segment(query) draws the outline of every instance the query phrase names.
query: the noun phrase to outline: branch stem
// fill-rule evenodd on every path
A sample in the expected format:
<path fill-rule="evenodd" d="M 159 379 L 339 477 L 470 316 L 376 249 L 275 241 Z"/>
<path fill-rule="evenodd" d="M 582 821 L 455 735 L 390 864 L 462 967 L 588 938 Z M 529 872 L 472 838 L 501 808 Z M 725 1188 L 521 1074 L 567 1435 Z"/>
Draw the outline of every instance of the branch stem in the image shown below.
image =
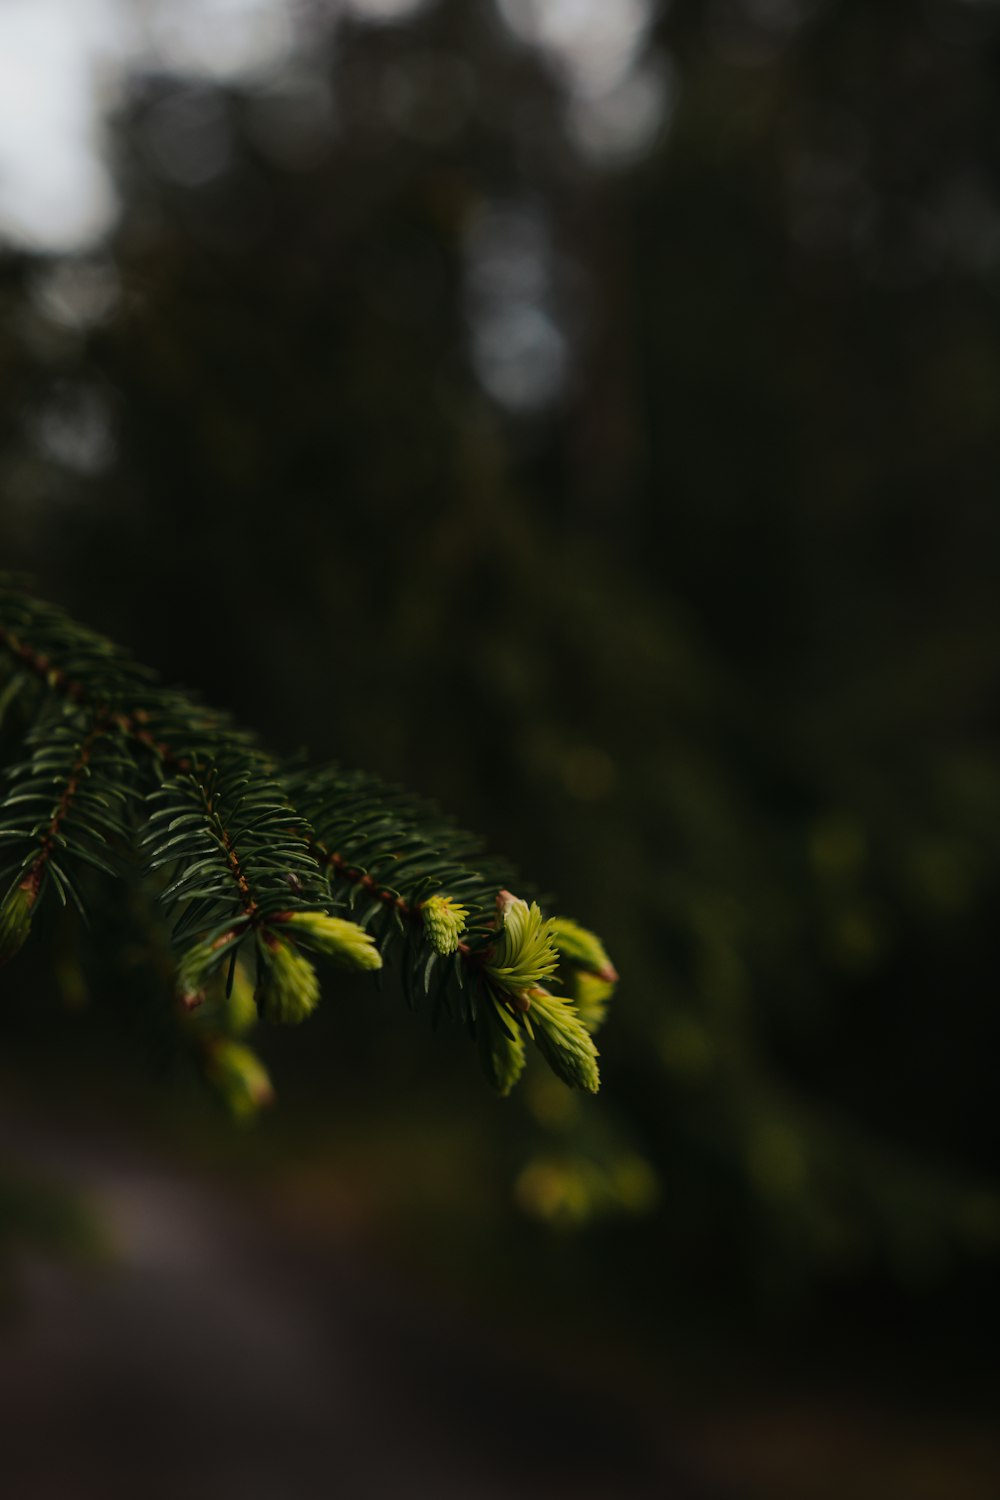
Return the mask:
<path fill-rule="evenodd" d="M 108 724 L 107 718 L 99 715 L 94 721 L 84 738 L 74 759 L 64 788 L 48 825 L 41 837 L 41 846 L 20 885 L 21 889 L 27 891 L 29 907 L 34 906 L 39 894 L 46 867 L 52 855 L 60 827 L 68 815 L 87 767 L 94 744 L 107 732 Z"/>
<path fill-rule="evenodd" d="M 122 711 L 95 704 L 96 715 L 109 721 L 127 737 L 143 745 L 170 771 L 198 776 L 197 765 L 188 757 L 180 757 L 163 741 L 156 738 L 148 727 L 149 718 L 144 710 Z M 0 625 L 0 649 L 5 649 L 51 688 L 78 704 L 87 704 L 91 699 L 83 685 L 70 677 L 43 653 L 35 650 L 17 634 Z M 354 866 L 339 853 L 327 849 L 310 835 L 304 834 L 305 839 L 318 863 L 340 878 L 361 886 L 386 906 L 394 906 L 402 916 L 417 922 L 422 921 L 420 904 L 412 904 L 388 889 L 381 887 L 364 871 Z M 208 813 L 214 819 L 217 832 L 223 844 L 247 914 L 255 924 L 259 921 L 259 912 L 228 834 L 212 803 L 209 791 L 199 780 Z M 468 944 L 460 942 L 457 950 L 467 963 L 475 957 Z"/>

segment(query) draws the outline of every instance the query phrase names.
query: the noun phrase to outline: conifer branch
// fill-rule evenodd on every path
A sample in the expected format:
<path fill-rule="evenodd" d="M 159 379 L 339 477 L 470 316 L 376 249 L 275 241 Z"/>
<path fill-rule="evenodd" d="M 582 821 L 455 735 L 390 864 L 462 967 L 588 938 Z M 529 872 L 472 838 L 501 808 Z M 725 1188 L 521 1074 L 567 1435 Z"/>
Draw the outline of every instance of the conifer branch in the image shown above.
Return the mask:
<path fill-rule="evenodd" d="M 53 854 L 61 827 L 70 815 L 95 744 L 107 731 L 107 720 L 100 715 L 93 723 L 74 755 L 63 790 L 47 826 L 41 834 L 41 846 L 28 868 L 20 884 L 28 894 L 30 906 L 37 900 L 47 865 Z"/>
<path fill-rule="evenodd" d="M 192 779 L 196 781 L 202 795 L 206 812 L 210 820 L 214 825 L 247 917 L 252 926 L 258 924 L 260 909 L 253 895 L 238 854 L 228 830 L 212 800 L 211 789 L 192 771 Z"/>
<path fill-rule="evenodd" d="M 9 663 L 0 712 L 20 721 L 15 740 L 31 752 L 28 760 L 5 767 L 0 838 L 12 860 L 0 874 L 14 877 L 0 906 L 0 958 L 10 957 L 26 939 L 47 882 L 84 910 L 92 872 L 153 882 L 160 908 L 171 917 L 180 1015 L 211 1075 L 239 1112 L 270 1096 L 266 1075 L 243 1041 L 250 1013 L 276 1021 L 302 1021 L 318 1004 L 321 984 L 313 959 L 373 971 L 398 948 L 403 991 L 412 1006 L 429 998 L 435 1020 L 443 1011 L 461 1020 L 477 1040 L 484 1067 L 495 1087 L 505 1094 L 521 1074 L 530 1040 L 565 1082 L 588 1089 L 597 1088 L 596 1050 L 591 1040 L 617 976 L 597 938 L 569 920 L 544 918 L 538 906 L 510 894 L 511 871 L 425 801 L 363 773 L 282 766 L 226 718 L 169 689 L 123 651 L 0 579 L 0 661 Z M 141 850 L 146 861 L 139 877 L 126 857 Z M 570 994 L 554 996 L 548 987 L 568 982 Z M 18 694 L 19 676 L 32 686 Z"/>

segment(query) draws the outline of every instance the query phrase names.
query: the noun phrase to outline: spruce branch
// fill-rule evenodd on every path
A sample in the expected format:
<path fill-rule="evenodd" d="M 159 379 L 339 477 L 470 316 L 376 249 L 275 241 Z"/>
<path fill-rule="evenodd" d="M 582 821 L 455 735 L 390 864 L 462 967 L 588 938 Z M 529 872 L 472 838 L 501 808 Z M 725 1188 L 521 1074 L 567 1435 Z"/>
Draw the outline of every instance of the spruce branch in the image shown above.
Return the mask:
<path fill-rule="evenodd" d="M 126 836 L 125 805 L 132 792 L 130 763 L 122 751 L 121 736 L 104 713 L 94 715 L 75 709 L 54 719 L 45 714 L 26 737 L 25 748 L 31 751 L 30 758 L 7 769 L 8 788 L 0 818 L 0 843 L 9 858 L 2 873 L 14 873 L 27 921 L 47 884 L 53 885 L 64 905 L 68 897 L 84 912 L 73 868 L 78 861 L 111 875 L 119 873 L 116 848 Z"/>
<path fill-rule="evenodd" d="M 136 880 L 152 890 L 170 930 L 178 1024 L 237 1113 L 247 1113 L 271 1096 L 265 1072 L 245 1043 L 247 1008 L 273 1022 L 301 1022 L 316 1008 L 322 987 L 315 962 L 375 972 L 393 955 L 410 1005 L 430 1000 L 435 1021 L 444 1012 L 463 1022 L 476 1040 L 487 1076 L 501 1094 L 509 1091 L 525 1066 L 529 1039 L 564 1081 L 591 1090 L 597 1087 L 596 1052 L 591 1037 L 617 977 L 598 939 L 570 920 L 545 917 L 538 905 L 510 894 L 511 870 L 426 801 L 365 773 L 282 765 L 228 718 L 169 688 L 120 649 L 14 585 L 0 580 L 0 844 L 10 881 L 0 906 L 0 960 L 11 957 L 27 938 L 46 888 L 85 911 L 97 877 Z M 573 989 L 565 998 L 551 993 L 564 971 Z"/>

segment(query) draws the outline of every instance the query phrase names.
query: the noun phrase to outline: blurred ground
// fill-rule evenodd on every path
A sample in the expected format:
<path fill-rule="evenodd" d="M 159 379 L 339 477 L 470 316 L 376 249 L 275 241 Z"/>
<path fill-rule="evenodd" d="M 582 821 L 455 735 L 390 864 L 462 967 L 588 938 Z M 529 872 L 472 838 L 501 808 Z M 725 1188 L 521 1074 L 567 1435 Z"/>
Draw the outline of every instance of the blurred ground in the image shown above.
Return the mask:
<path fill-rule="evenodd" d="M 89 1274 L 30 1257 L 20 1267 L 25 1296 L 15 1329 L 0 1342 L 3 1467 L 10 1493 L 26 1500 L 85 1500 L 141 1494 L 161 1500 L 270 1500 L 274 1497 L 464 1497 L 547 1496 L 700 1497 L 727 1493 L 687 1478 L 649 1399 L 611 1388 L 596 1361 L 571 1365 L 467 1319 L 439 1299 L 421 1300 L 419 1286 L 365 1270 L 358 1246 L 312 1245 L 281 1228 L 267 1205 L 169 1168 L 149 1154 L 107 1139 L 64 1141 L 4 1119 L 0 1150 L 17 1143 L 19 1157 L 87 1192 L 109 1236 L 114 1262 Z"/>
<path fill-rule="evenodd" d="M 0 1153 L 17 1153 L 44 1176 L 85 1193 L 106 1233 L 110 1260 L 87 1270 L 26 1253 L 18 1266 L 22 1300 L 0 1344 L 4 1479 L 18 1500 L 88 1500 L 142 1494 L 153 1500 L 253 1500 L 417 1496 L 478 1500 L 578 1496 L 585 1500 L 873 1500 L 993 1500 L 1000 1485 L 1000 1436 L 989 1422 L 941 1407 L 919 1414 L 872 1370 L 791 1379 L 765 1347 L 715 1352 L 727 1367 L 689 1379 L 666 1363 L 666 1378 L 592 1350 L 561 1352 L 535 1329 L 478 1318 L 438 1286 L 367 1260 L 363 1241 L 337 1213 L 318 1231 L 314 1176 L 297 1202 L 294 1168 L 242 1190 L 168 1163 L 160 1150 L 89 1131 L 71 1140 L 34 1120 L 0 1119 Z"/>

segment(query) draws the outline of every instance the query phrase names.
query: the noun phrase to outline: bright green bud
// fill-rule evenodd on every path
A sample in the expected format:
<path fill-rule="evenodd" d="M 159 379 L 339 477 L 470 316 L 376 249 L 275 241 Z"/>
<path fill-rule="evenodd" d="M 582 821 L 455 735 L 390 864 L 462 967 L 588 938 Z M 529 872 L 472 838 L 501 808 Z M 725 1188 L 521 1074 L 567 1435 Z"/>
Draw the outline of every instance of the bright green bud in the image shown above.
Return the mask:
<path fill-rule="evenodd" d="M 244 1036 L 256 1023 L 258 1018 L 253 986 L 244 964 L 238 960 L 233 971 L 231 986 L 227 986 L 221 974 L 216 975 L 207 992 L 205 1003 L 198 1006 L 193 1018 L 196 1025 L 212 1033 L 234 1038 Z"/>
<path fill-rule="evenodd" d="M 282 917 L 282 924 L 294 928 L 297 937 L 313 949 L 346 967 L 367 970 L 379 970 L 382 966 L 382 958 L 372 935 L 357 923 L 318 912 L 291 912 Z"/>
<path fill-rule="evenodd" d="M 598 937 L 570 919 L 556 916 L 553 920 L 553 942 L 562 957 L 571 963 L 594 974 L 612 985 L 617 981 L 618 975 Z"/>
<path fill-rule="evenodd" d="M 592 1033 L 598 1029 L 605 1019 L 608 1003 L 614 991 L 614 984 L 587 970 L 580 969 L 573 976 L 573 996 L 580 1018 L 587 1029 Z"/>
<path fill-rule="evenodd" d="M 258 1001 L 268 1021 L 297 1025 L 315 1009 L 320 997 L 319 982 L 314 966 L 291 945 L 278 938 L 268 936 L 259 945 L 261 964 L 258 985 Z"/>
<path fill-rule="evenodd" d="M 254 1052 L 243 1044 L 222 1038 L 212 1041 L 208 1054 L 208 1075 L 233 1113 L 240 1118 L 249 1118 L 274 1101 L 274 1092 L 269 1076 Z"/>
<path fill-rule="evenodd" d="M 501 891 L 496 899 L 500 930 L 492 955 L 484 964 L 484 973 L 499 988 L 516 994 L 531 988 L 553 974 L 558 966 L 558 955 L 553 942 L 553 921 L 544 919 L 536 903 L 529 904 L 505 891 Z"/>
<path fill-rule="evenodd" d="M 22 946 L 30 931 L 33 900 L 31 893 L 22 886 L 17 886 L 9 892 L 0 907 L 0 962 L 4 962 L 14 956 Z"/>
<path fill-rule="evenodd" d="M 222 1018 L 225 1029 L 232 1036 L 242 1036 L 252 1029 L 258 1019 L 257 1010 L 252 983 L 246 969 L 241 961 L 237 961 L 229 994 L 222 1003 Z"/>
<path fill-rule="evenodd" d="M 482 1065 L 491 1084 L 503 1097 L 510 1093 L 525 1067 L 526 1053 L 522 1030 L 516 1021 L 488 995 L 483 995 L 476 1019 L 476 1031 Z"/>
<path fill-rule="evenodd" d="M 231 945 L 241 934 L 231 930 L 214 939 L 197 943 L 185 952 L 180 961 L 177 972 L 177 987 L 181 1002 L 185 1009 L 192 1010 L 201 1005 L 205 998 L 205 986 L 216 971 L 229 958 Z"/>
<path fill-rule="evenodd" d="M 454 953 L 457 949 L 460 936 L 465 929 L 468 910 L 450 897 L 442 895 L 433 895 L 420 905 L 421 915 L 431 944 L 437 953 L 445 956 Z"/>
<path fill-rule="evenodd" d="M 210 953 L 208 945 L 200 942 L 184 953 L 177 970 L 177 989 L 182 1006 L 187 1010 L 192 1010 L 201 1005 L 204 999 L 204 985 L 208 976 L 206 971 Z"/>
<path fill-rule="evenodd" d="M 594 1093 L 599 1089 L 598 1054 L 590 1034 L 570 1000 L 556 996 L 537 986 L 530 991 L 531 1008 L 529 1015 L 534 1038 L 552 1070 L 566 1083 Z"/>
<path fill-rule="evenodd" d="M 591 1217 L 594 1207 L 591 1188 L 594 1170 L 589 1163 L 583 1166 L 576 1162 L 551 1157 L 532 1160 L 521 1172 L 515 1185 L 515 1196 L 521 1208 L 536 1218 L 566 1225 L 580 1225 Z"/>

